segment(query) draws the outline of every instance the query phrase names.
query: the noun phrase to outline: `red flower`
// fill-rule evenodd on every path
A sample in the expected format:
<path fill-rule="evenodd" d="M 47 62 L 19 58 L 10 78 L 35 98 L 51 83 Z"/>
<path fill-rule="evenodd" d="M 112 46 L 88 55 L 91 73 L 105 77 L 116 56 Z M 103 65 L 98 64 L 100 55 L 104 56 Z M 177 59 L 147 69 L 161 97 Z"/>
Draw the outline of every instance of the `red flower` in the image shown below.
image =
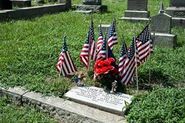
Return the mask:
<path fill-rule="evenodd" d="M 108 74 L 110 72 L 113 74 L 117 74 L 118 71 L 117 70 L 115 67 L 115 59 L 113 58 L 107 58 L 109 59 L 101 60 L 97 60 L 94 66 L 94 71 L 95 75 Z"/>

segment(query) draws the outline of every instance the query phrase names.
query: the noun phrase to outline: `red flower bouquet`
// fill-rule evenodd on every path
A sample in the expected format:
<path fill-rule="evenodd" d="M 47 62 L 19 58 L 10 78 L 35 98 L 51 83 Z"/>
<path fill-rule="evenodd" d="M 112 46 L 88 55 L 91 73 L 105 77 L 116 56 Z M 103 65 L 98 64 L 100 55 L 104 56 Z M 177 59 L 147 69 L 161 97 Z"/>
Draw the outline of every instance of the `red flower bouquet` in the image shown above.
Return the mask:
<path fill-rule="evenodd" d="M 118 73 L 117 67 L 116 69 L 115 59 L 113 58 L 108 58 L 104 60 L 97 60 L 95 63 L 94 68 L 94 72 L 96 76 L 104 74 L 109 74 L 107 73 L 116 74 Z"/>

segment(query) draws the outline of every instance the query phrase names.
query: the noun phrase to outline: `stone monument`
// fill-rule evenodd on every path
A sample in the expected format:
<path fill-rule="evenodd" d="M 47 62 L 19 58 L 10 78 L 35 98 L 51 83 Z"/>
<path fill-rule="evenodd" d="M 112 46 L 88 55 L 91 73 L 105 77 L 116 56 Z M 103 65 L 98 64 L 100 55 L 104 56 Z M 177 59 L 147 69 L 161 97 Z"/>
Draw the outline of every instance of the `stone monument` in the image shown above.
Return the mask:
<path fill-rule="evenodd" d="M 150 14 L 147 7 L 148 3 L 148 0 L 127 0 L 127 10 L 125 10 L 125 16 L 120 19 L 128 20 L 143 21 L 148 21 L 149 19 Z"/>
<path fill-rule="evenodd" d="M 77 9 L 76 12 L 87 13 L 88 14 L 89 13 L 96 12 L 100 12 L 107 11 L 107 6 L 106 5 L 102 5 L 102 1 L 100 0 L 84 0 L 82 5 L 77 5 L 76 8 Z"/>
<path fill-rule="evenodd" d="M 12 3 L 13 8 L 20 8 L 27 7 L 31 7 L 31 0 L 10 0 Z"/>
<path fill-rule="evenodd" d="M 157 45 L 161 47 L 168 47 L 172 48 L 176 46 L 176 37 L 178 36 L 171 34 L 172 22 L 172 17 L 164 12 L 164 8 L 162 2 L 161 5 L 160 10 L 158 15 L 151 17 L 151 29 L 152 35 L 154 38 L 154 45 Z"/>
<path fill-rule="evenodd" d="M 185 0 L 170 0 L 170 5 L 166 10 L 167 13 L 172 16 L 173 24 L 173 25 L 177 25 L 184 26 L 185 28 Z"/>
<path fill-rule="evenodd" d="M 7 9 L 12 9 L 12 2 L 9 0 L 0 0 L 0 10 Z"/>

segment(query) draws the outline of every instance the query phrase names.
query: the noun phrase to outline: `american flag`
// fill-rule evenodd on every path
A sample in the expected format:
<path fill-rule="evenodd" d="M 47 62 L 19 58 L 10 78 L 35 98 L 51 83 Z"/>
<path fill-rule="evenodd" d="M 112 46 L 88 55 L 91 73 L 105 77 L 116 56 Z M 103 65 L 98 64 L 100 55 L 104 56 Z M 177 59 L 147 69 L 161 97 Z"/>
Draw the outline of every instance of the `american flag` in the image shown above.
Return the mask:
<path fill-rule="evenodd" d="M 119 57 L 119 59 L 118 70 L 120 74 L 120 76 L 123 74 L 125 66 L 124 67 L 126 59 L 128 58 L 128 54 L 127 47 L 125 42 L 124 41 L 121 49 L 120 59 Z"/>
<path fill-rule="evenodd" d="M 124 64 L 123 68 L 124 67 L 121 73 L 120 72 L 121 82 L 122 83 L 126 84 L 131 83 L 131 82 L 133 79 L 136 67 L 136 59 L 135 61 L 136 57 L 136 49 L 135 38 L 133 38 L 133 40 L 131 44 L 130 48 L 128 52 L 128 55 L 124 63 Z"/>
<path fill-rule="evenodd" d="M 87 34 L 87 36 L 84 44 L 80 54 L 80 58 L 82 63 L 84 63 L 87 68 L 89 67 L 89 61 L 90 63 L 89 59 L 90 61 L 89 57 L 90 53 L 89 55 L 90 49 L 90 43 L 89 45 L 90 41 L 89 38 L 91 37 L 90 34 L 90 30 Z"/>
<path fill-rule="evenodd" d="M 138 57 L 138 61 L 137 59 L 138 63 L 138 67 L 140 64 L 141 63 L 145 62 L 148 57 L 151 53 L 153 48 L 152 44 L 152 40 L 150 31 L 149 30 L 149 26 L 147 25 L 141 33 L 137 36 L 136 41 L 138 52 L 137 50 Z"/>
<path fill-rule="evenodd" d="M 103 37 L 102 28 L 100 24 L 99 31 L 99 35 L 98 40 L 96 44 L 97 48 L 97 52 L 100 50 L 103 43 Z"/>
<path fill-rule="evenodd" d="M 103 41 L 103 43 L 101 47 L 101 48 L 97 54 L 97 60 L 101 59 L 105 59 L 110 57 L 115 58 L 112 52 L 112 51 L 107 44 L 106 37 L 106 35 Z"/>
<path fill-rule="evenodd" d="M 67 45 L 66 42 L 66 36 L 64 36 L 64 41 L 62 51 L 59 56 L 58 61 L 56 65 L 56 67 L 58 71 L 58 72 L 64 76 L 71 75 L 73 75 L 77 70 L 72 60 L 68 51 Z"/>
<path fill-rule="evenodd" d="M 109 36 L 108 41 L 108 45 L 112 51 L 114 45 L 118 43 L 117 38 L 116 27 L 116 23 L 114 19 L 113 21 L 110 28 L 109 27 L 108 38 Z"/>
<path fill-rule="evenodd" d="M 96 58 L 96 44 L 94 38 L 95 40 L 94 35 L 94 27 L 93 20 L 91 17 L 91 22 L 89 30 L 90 30 L 90 36 L 89 40 L 91 41 L 89 41 L 90 45 L 90 52 L 91 60 L 94 60 L 95 62 Z"/>

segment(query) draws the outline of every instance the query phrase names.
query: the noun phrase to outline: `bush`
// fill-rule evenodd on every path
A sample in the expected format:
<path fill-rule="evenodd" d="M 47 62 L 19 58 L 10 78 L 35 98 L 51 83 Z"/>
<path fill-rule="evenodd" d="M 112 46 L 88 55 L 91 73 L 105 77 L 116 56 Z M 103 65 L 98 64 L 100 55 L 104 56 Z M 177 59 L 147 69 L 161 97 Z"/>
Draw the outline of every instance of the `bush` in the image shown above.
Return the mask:
<path fill-rule="evenodd" d="M 185 88 L 183 89 L 178 89 L 172 88 L 174 89 L 158 89 L 146 95 L 145 95 L 138 97 L 135 98 L 132 103 L 129 107 L 126 112 L 128 118 L 128 122 L 131 123 L 184 123 L 185 121 Z"/>

